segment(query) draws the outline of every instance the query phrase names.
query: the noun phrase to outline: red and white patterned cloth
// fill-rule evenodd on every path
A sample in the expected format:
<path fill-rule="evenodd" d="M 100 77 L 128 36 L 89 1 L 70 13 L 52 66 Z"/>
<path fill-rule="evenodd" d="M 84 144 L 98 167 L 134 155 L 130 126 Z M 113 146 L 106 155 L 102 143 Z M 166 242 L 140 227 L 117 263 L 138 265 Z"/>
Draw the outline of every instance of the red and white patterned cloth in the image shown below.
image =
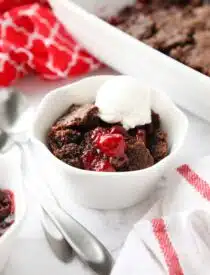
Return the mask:
<path fill-rule="evenodd" d="M 0 2 L 0 86 L 7 86 L 13 84 L 15 80 L 29 73 L 33 72 L 38 74 L 45 79 L 52 79 L 65 78 L 71 76 L 75 76 L 89 72 L 99 67 L 100 63 L 83 49 L 65 29 L 53 14 L 46 1 L 20 0 L 4 0 Z"/>
<path fill-rule="evenodd" d="M 210 271 L 210 175 L 210 171 L 209 167 L 210 159 L 209 155 L 193 165 L 183 165 L 173 172 L 167 182 L 168 188 L 163 198 L 158 201 L 141 221 L 136 224 L 127 239 L 116 263 L 111 275 L 137 275 L 141 274 L 150 275 L 162 275 L 166 274 L 173 275 L 209 275 Z"/>

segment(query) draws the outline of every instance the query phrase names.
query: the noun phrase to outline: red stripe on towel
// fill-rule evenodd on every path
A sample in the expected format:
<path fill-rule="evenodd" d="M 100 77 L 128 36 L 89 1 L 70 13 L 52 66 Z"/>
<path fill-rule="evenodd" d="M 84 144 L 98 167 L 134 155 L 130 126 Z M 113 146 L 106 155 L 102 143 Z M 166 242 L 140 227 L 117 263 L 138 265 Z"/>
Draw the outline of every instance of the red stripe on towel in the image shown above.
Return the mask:
<path fill-rule="evenodd" d="M 187 181 L 190 184 L 206 199 L 209 201 L 210 201 L 210 187 L 208 183 L 197 175 L 188 165 L 185 164 L 176 169 Z"/>
<path fill-rule="evenodd" d="M 150 222 L 152 222 L 153 231 L 161 249 L 165 259 L 166 264 L 168 268 L 169 275 L 182 275 L 184 274 L 181 267 L 177 254 L 169 237 L 164 220 L 162 219 L 154 219 Z"/>

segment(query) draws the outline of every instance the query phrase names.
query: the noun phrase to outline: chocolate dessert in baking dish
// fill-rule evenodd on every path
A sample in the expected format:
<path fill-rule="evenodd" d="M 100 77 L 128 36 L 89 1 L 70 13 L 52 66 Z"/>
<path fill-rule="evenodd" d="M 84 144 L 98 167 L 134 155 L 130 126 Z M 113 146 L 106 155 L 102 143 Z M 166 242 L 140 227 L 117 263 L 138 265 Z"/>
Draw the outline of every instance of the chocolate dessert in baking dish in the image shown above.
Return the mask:
<path fill-rule="evenodd" d="M 204 4 L 199 0 L 183 1 L 156 0 L 144 1 L 143 0 L 137 2 L 134 6 L 125 8 L 115 17 L 110 19 L 110 23 L 139 40 L 168 55 L 202 73 L 210 76 L 210 5 Z"/>

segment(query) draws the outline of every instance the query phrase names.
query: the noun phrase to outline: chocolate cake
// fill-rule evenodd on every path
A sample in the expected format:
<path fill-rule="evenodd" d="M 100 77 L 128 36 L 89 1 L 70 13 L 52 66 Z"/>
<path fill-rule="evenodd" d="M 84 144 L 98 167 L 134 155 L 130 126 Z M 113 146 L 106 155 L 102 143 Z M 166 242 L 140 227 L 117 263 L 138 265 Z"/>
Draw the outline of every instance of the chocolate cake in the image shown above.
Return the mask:
<path fill-rule="evenodd" d="M 133 129 L 128 130 L 124 129 L 120 123 L 112 124 L 106 123 L 99 118 L 98 113 L 98 108 L 93 104 L 85 104 L 83 105 L 72 105 L 63 116 L 56 121 L 49 130 L 47 137 L 47 143 L 51 152 L 59 159 L 72 166 L 82 169 L 94 171 L 104 171 L 108 172 L 125 171 L 131 171 L 143 169 L 151 166 L 159 161 L 168 154 L 167 134 L 161 128 L 159 115 L 152 112 L 152 123 L 143 126 L 139 125 Z"/>
<path fill-rule="evenodd" d="M 210 5 L 204 5 L 198 0 L 187 1 L 151 0 L 149 1 L 137 1 L 137 4 L 132 7 L 127 7 L 119 13 L 117 17 L 111 19 L 110 22 L 125 32 L 158 50 L 199 71 L 209 76 L 210 76 L 210 53 L 209 49 L 210 43 Z"/>

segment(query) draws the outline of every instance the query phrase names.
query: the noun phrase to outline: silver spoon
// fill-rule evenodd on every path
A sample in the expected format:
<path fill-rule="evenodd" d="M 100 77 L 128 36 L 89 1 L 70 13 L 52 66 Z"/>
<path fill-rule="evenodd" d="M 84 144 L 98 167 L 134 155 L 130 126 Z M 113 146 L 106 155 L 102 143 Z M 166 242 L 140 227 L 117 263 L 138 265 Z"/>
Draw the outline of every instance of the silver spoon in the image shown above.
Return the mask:
<path fill-rule="evenodd" d="M 113 262 L 110 254 L 106 248 L 84 227 L 70 215 L 57 206 L 48 205 L 45 200 L 39 200 L 40 204 L 45 211 L 61 233 L 65 239 L 68 243 L 73 249 L 82 261 L 98 274 L 105 275 L 109 275 L 111 271 Z M 25 156 L 26 152 L 24 145 L 19 142 L 15 143 L 21 148 L 24 153 L 24 166 L 27 167 L 27 161 Z M 2 130 L 3 135 L 5 140 L 5 134 L 8 140 L 10 136 L 6 131 Z M 9 112 L 7 115 L 10 116 Z M 0 139 L 1 142 L 1 136 Z"/>
<path fill-rule="evenodd" d="M 103 275 L 109 275 L 111 271 L 113 262 L 112 258 L 110 254 L 106 248 L 84 227 L 74 219 L 74 218 L 64 211 L 57 207 L 57 208 L 50 209 L 45 205 L 42 204 L 42 206 L 46 212 L 50 217 L 62 234 L 66 240 L 71 246 L 76 253 L 82 261 L 98 274 Z"/>

